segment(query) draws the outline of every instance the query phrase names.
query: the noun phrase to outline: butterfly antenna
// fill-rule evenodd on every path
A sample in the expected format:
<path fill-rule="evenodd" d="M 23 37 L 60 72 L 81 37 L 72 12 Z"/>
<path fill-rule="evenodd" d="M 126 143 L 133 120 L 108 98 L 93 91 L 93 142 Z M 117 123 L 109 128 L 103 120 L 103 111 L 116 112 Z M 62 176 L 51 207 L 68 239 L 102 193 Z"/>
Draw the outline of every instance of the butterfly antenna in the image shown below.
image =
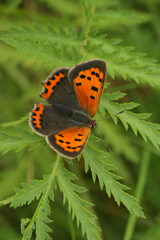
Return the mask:
<path fill-rule="evenodd" d="M 109 149 L 106 144 L 103 138 L 96 125 L 93 125 L 97 131 L 100 137 L 106 148 L 109 153 Z"/>
<path fill-rule="evenodd" d="M 124 112 L 124 111 L 124 110 L 117 113 L 106 117 L 102 119 L 96 121 L 96 123 L 105 119 L 118 115 Z"/>

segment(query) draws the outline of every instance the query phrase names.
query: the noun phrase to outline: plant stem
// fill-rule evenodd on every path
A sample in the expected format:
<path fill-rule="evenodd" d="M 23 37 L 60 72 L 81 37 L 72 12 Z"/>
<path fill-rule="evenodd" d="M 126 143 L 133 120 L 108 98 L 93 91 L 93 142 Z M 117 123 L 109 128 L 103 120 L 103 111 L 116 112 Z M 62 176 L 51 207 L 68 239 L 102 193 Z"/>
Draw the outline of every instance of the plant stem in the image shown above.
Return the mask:
<path fill-rule="evenodd" d="M 149 166 L 150 156 L 151 155 L 149 151 L 144 147 L 142 155 L 142 160 L 140 169 L 139 174 L 139 176 L 135 193 L 135 197 L 139 200 L 140 203 L 142 197 L 146 181 L 147 174 Z M 135 214 L 133 213 L 134 214 L 130 214 L 126 227 L 123 240 L 131 240 L 132 238 L 132 237 L 136 223 L 137 218 Z"/>
<path fill-rule="evenodd" d="M 73 222 L 70 215 L 69 214 L 68 212 L 68 220 L 69 228 L 71 236 L 71 240 L 76 240 L 76 236 L 75 231 L 73 224 Z"/>

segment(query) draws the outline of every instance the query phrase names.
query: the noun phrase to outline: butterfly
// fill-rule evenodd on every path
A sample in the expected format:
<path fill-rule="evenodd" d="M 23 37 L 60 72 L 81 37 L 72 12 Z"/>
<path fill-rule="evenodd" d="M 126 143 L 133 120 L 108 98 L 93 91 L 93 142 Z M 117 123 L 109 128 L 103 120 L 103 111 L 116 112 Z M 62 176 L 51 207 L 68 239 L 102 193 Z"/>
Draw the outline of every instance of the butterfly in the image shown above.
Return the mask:
<path fill-rule="evenodd" d="M 72 68 L 62 67 L 53 71 L 42 84 L 43 86 L 43 90 L 40 97 L 46 100 L 49 105 L 38 103 L 35 104 L 29 115 L 29 124 L 32 130 L 38 134 L 46 137 L 46 140 L 49 146 L 58 153 L 68 158 L 75 158 L 81 154 L 86 145 L 91 133 L 91 127 L 96 126 L 96 122 L 93 118 L 97 111 L 99 106 L 105 84 L 107 71 L 105 61 L 100 59 L 94 59 L 76 65 Z"/>

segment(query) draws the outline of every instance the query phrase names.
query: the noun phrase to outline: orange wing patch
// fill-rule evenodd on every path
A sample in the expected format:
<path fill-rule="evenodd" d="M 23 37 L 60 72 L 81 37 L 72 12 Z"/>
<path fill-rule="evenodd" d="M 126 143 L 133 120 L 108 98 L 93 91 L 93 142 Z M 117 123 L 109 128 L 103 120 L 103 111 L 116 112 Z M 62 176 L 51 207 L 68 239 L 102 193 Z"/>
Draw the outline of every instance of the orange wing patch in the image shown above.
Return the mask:
<path fill-rule="evenodd" d="M 62 148 L 65 152 L 73 153 L 74 152 L 80 152 L 84 147 L 87 141 L 91 131 L 91 129 L 87 127 L 80 128 L 74 127 L 67 129 L 60 132 L 54 135 L 56 144 Z"/>
<path fill-rule="evenodd" d="M 44 110 L 44 106 L 41 104 L 37 104 L 36 109 L 31 111 L 33 113 L 32 116 L 32 121 L 36 128 L 42 129 L 41 120 L 41 115 L 42 115 Z"/>
<path fill-rule="evenodd" d="M 41 84 L 43 85 L 45 89 L 44 90 L 41 94 L 40 96 L 45 99 L 49 99 L 51 95 L 54 91 L 54 87 L 56 86 L 58 82 L 60 82 L 61 79 L 65 77 L 66 76 L 62 73 L 60 72 L 56 74 L 55 74 L 52 78 L 47 81 L 47 82 Z"/>
<path fill-rule="evenodd" d="M 99 104 L 102 93 L 104 82 L 104 73 L 97 68 L 93 68 L 92 66 L 92 68 L 82 71 L 80 71 L 77 77 L 73 80 L 74 84 L 75 91 L 79 102 L 81 106 L 83 109 L 87 109 L 91 115 L 92 116 L 94 116 L 98 109 Z"/>

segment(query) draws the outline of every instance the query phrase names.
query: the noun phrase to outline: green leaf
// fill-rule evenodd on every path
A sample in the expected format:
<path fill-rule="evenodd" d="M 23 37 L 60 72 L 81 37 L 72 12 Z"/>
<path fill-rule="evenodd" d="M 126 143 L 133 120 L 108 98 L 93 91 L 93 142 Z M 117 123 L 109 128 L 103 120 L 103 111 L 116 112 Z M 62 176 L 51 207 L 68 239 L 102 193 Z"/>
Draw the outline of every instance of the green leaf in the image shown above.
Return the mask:
<path fill-rule="evenodd" d="M 16 48 L 19 52 L 26 53 L 28 57 L 37 58 L 35 59 L 44 61 L 47 65 L 52 64 L 52 67 L 56 68 L 61 67 L 62 62 L 64 66 L 73 66 L 82 59 L 81 55 L 78 50 L 80 43 L 80 39 L 74 30 L 73 31 L 69 25 L 67 31 L 60 27 L 57 32 L 49 25 L 47 31 L 36 25 L 35 25 L 33 30 L 23 25 L 21 29 L 11 28 L 10 31 L 5 31 L 0 34 L 1 39 L 2 39 L 9 44 Z"/>
<path fill-rule="evenodd" d="M 121 104 L 109 101 L 108 100 L 108 95 L 110 100 L 110 94 L 104 94 L 101 103 L 101 107 L 103 110 L 103 108 L 107 110 L 111 115 L 123 110 L 124 110 L 124 113 L 113 117 L 113 119 L 117 124 L 117 117 L 121 120 L 127 131 L 128 129 L 129 124 L 136 136 L 139 131 L 145 142 L 146 140 L 147 142 L 147 138 L 151 141 L 156 148 L 159 149 L 160 141 L 160 134 L 159 129 L 160 131 L 160 125 L 145 121 L 144 119 L 148 118 L 151 115 L 147 113 L 143 114 L 144 113 L 137 114 L 130 111 L 127 111 L 136 107 L 138 105 L 134 103 L 127 103 Z"/>
<path fill-rule="evenodd" d="M 121 77 L 125 79 L 128 77 L 135 80 L 138 84 L 140 80 L 142 83 L 147 82 L 152 85 L 160 85 L 160 80 L 159 76 L 160 72 L 160 66 L 152 59 L 146 58 L 144 54 L 138 53 L 134 53 L 132 47 L 127 47 L 119 46 L 120 40 L 116 39 L 107 39 L 106 36 L 98 34 L 95 32 L 89 35 L 87 29 L 79 35 L 69 26 L 67 30 L 60 27 L 56 32 L 50 25 L 47 30 L 43 30 L 42 28 L 35 25 L 33 30 L 23 25 L 21 29 L 11 28 L 10 31 L 3 31 L 0 35 L 2 40 L 18 49 L 19 53 L 20 52 L 26 53 L 28 57 L 36 57 L 37 60 L 42 60 L 48 65 L 52 64 L 53 68 L 57 68 L 62 66 L 66 66 L 70 67 L 81 61 L 82 61 L 82 54 L 88 58 L 102 58 L 106 60 L 108 72 L 113 78 L 117 75 L 123 76 Z M 80 53 L 79 49 L 81 49 L 85 44 L 85 48 Z M 92 14 L 88 17 L 92 19 Z"/>
<path fill-rule="evenodd" d="M 6 153 L 11 150 L 15 150 L 16 152 L 21 150 L 26 147 L 29 147 L 29 150 L 31 150 L 41 144 L 44 143 L 44 139 L 38 136 L 30 131 L 26 131 L 26 130 L 20 128 L 16 128 L 16 132 L 15 129 L 13 133 L 10 133 L 0 132 L 0 151 L 3 151 L 1 152 Z"/>
<path fill-rule="evenodd" d="M 95 182 L 97 176 L 101 189 L 105 186 L 106 192 L 110 198 L 112 193 L 114 198 L 118 205 L 122 202 L 129 211 L 134 213 L 138 216 L 144 217 L 144 215 L 137 201 L 134 197 L 127 193 L 125 191 L 129 189 L 129 188 L 118 181 L 122 178 L 110 171 L 114 169 L 114 167 L 110 164 L 109 164 L 104 160 L 109 157 L 108 153 L 105 152 L 97 148 L 97 144 L 99 141 L 99 139 L 93 136 L 92 136 L 86 148 L 83 153 L 85 164 L 85 171 L 87 172 L 90 168 L 93 180 Z"/>
<path fill-rule="evenodd" d="M 98 125 L 99 132 L 102 133 L 106 144 L 110 144 L 108 145 L 111 146 L 111 152 L 117 154 L 117 157 L 118 161 L 114 161 L 120 163 L 119 159 L 121 155 L 125 156 L 125 159 L 134 163 L 140 162 L 139 161 L 139 154 L 136 147 L 133 143 L 132 140 L 132 136 L 125 133 L 125 129 L 123 130 L 120 125 L 115 126 L 115 124 L 107 119 L 108 120 L 103 119 L 105 120 L 99 122 Z M 98 112 L 96 115 L 96 119 L 102 119 L 102 114 L 101 116 Z M 112 160 L 112 155 L 111 157 L 111 162 Z"/>
<path fill-rule="evenodd" d="M 49 180 L 49 176 L 45 176 L 43 180 L 32 180 L 31 185 L 25 184 L 27 183 L 22 183 L 22 188 L 15 188 L 15 193 L 14 197 L 12 197 L 11 203 L 11 207 L 12 207 L 16 208 L 24 205 L 27 204 L 29 205 L 32 201 L 36 199 L 38 200 L 40 197 L 40 196 L 45 190 L 48 184 Z"/>
<path fill-rule="evenodd" d="M 145 54 L 133 52 L 133 48 L 131 47 L 124 47 L 119 45 L 119 41 L 116 40 L 118 39 L 107 39 L 106 36 L 102 36 L 96 33 L 92 33 L 88 38 L 88 45 L 86 46 L 86 50 L 88 53 L 88 58 L 94 58 L 95 55 L 98 58 L 102 58 L 106 61 L 108 72 L 111 76 L 113 78 L 114 78 L 119 75 L 124 79 L 130 78 L 134 80 L 137 83 L 141 82 L 143 83 L 147 82 L 153 86 L 160 85 L 160 65 L 158 65 L 154 59 L 150 59 L 146 57 L 145 58 Z"/>
<path fill-rule="evenodd" d="M 50 200 L 54 201 L 54 198 L 53 189 L 55 185 L 55 179 L 59 166 L 61 159 L 57 154 L 57 158 L 53 166 L 51 174 L 46 177 L 41 181 L 38 181 L 34 182 L 34 184 L 33 188 L 31 187 L 26 187 L 26 185 L 25 184 L 25 189 L 21 190 L 18 191 L 19 196 L 23 199 L 25 191 L 27 195 L 26 189 L 28 188 L 31 196 L 33 189 L 37 184 L 38 190 L 35 190 L 36 193 L 33 193 L 34 198 L 39 197 L 41 191 L 42 193 L 41 198 L 39 202 L 36 210 L 32 218 L 23 232 L 23 239 L 26 240 L 30 239 L 32 234 L 32 232 L 36 227 L 36 239 L 39 240 L 47 240 L 51 239 L 50 235 L 48 234 L 52 231 L 51 228 L 47 225 L 52 222 L 51 221 L 49 217 L 51 213 L 51 209 L 49 201 Z M 29 201 L 33 200 L 33 197 L 32 197 L 28 195 L 27 194 Z M 13 199 L 17 197 L 16 194 L 13 198 Z M 22 199 L 22 203 L 26 202 Z M 42 189 L 38 187 L 41 185 Z"/>
<path fill-rule="evenodd" d="M 72 212 L 72 218 L 76 217 L 77 219 L 77 225 L 81 224 L 82 228 L 82 235 L 86 234 L 88 240 L 100 240 L 100 238 L 98 235 L 99 227 L 94 223 L 94 219 L 96 219 L 96 216 L 91 213 L 88 209 L 88 206 L 93 206 L 92 204 L 82 199 L 78 194 L 85 192 L 87 190 L 83 187 L 80 187 L 70 181 L 76 179 L 75 175 L 70 172 L 61 165 L 61 167 L 60 167 L 58 172 L 57 177 L 58 184 L 60 189 L 63 194 L 63 198 L 64 202 L 68 201 L 68 204 L 69 212 L 73 211 Z"/>
<path fill-rule="evenodd" d="M 151 19 L 150 18 L 149 14 L 144 14 L 146 13 L 135 11 L 131 11 L 126 9 L 124 10 L 118 9 L 110 10 L 112 9 L 103 10 L 97 11 L 94 13 L 92 23 L 93 21 L 92 25 L 95 26 L 97 23 L 98 24 L 100 28 L 110 29 L 115 30 L 121 31 L 121 27 L 124 26 L 126 26 L 125 27 L 134 25 L 147 22 Z M 106 21 L 103 20 L 105 19 Z"/>

